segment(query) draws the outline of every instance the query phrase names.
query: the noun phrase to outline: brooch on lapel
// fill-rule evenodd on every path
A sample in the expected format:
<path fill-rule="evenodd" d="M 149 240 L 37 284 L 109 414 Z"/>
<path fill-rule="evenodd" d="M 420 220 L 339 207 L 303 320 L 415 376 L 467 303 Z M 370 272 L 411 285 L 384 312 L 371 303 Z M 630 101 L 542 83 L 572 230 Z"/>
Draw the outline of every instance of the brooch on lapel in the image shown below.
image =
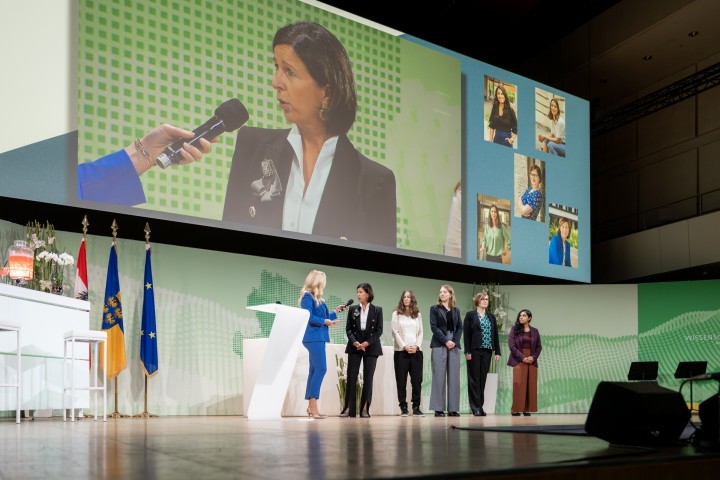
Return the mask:
<path fill-rule="evenodd" d="M 358 318 L 360 315 L 359 310 L 355 309 L 357 310 L 354 310 L 352 314 L 353 316 L 353 318 Z"/>
<path fill-rule="evenodd" d="M 261 163 L 262 177 L 252 182 L 251 187 L 253 195 L 260 197 L 261 202 L 267 202 L 271 201 L 273 197 L 279 196 L 282 192 L 282 184 L 272 159 L 266 158 Z"/>

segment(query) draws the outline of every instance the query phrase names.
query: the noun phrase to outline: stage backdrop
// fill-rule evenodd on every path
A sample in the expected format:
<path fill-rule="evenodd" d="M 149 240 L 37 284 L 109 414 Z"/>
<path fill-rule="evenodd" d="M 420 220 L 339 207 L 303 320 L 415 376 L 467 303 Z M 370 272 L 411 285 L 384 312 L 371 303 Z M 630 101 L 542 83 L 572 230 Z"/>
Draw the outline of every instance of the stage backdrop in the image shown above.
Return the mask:
<path fill-rule="evenodd" d="M 159 351 L 159 373 L 149 381 L 149 412 L 164 415 L 241 415 L 242 411 L 242 339 L 268 336 L 273 317 L 244 309 L 246 305 L 279 301 L 295 306 L 306 273 L 316 267 L 328 273 L 327 301 L 332 307 L 353 297 L 358 282 L 370 282 L 376 293 L 375 304 L 383 307 L 385 314 L 383 345 L 391 345 L 390 315 L 405 287 L 415 291 L 424 320 L 426 360 L 423 384 L 423 408 L 427 408 L 431 381 L 429 362 L 429 308 L 436 300 L 443 279 L 425 279 L 172 246 L 153 238 L 153 268 Z M 573 413 L 587 412 L 598 381 L 624 381 L 630 362 L 648 357 L 645 349 L 638 354 L 638 338 L 643 346 L 649 333 L 664 330 L 664 324 L 648 329 L 645 317 L 638 318 L 638 287 L 634 285 L 574 285 L 566 286 L 500 286 L 508 313 L 507 327 L 514 322 L 519 309 L 528 308 L 534 313 L 533 324 L 541 331 L 544 349 L 540 359 L 540 412 Z M 144 242 L 122 239 L 122 224 L 118 241 L 120 282 L 123 301 L 128 369 L 119 375 L 119 410 L 123 413 L 140 413 L 143 408 L 143 376 L 139 360 L 139 340 L 141 316 L 144 260 Z M 92 328 L 100 328 L 102 303 L 111 237 L 89 235 L 87 247 Z M 646 290 L 677 307 L 665 310 L 669 318 L 682 318 L 688 326 L 697 322 L 689 312 L 697 310 L 692 283 L 641 286 L 641 312 L 653 319 L 664 318 L 646 310 Z M 508 413 L 511 403 L 511 370 L 507 365 L 507 336 L 501 342 L 503 358 L 500 363 L 497 412 Z M 709 342 L 691 340 L 682 347 L 690 359 L 715 359 L 711 369 L 718 369 L 717 355 Z M 24 226 L 0 220 L 0 251 L 6 252 L 13 239 L 24 237 Z M 58 232 L 59 247 L 76 256 L 82 235 L 78 233 Z M 463 315 L 471 306 L 471 297 L 476 285 L 453 283 Z M 461 411 L 468 412 L 465 367 L 461 367 Z M 343 328 L 331 329 L 332 342 L 345 342 Z M 71 292 L 75 274 L 72 266 L 66 278 L 66 291 Z M 90 217 L 91 231 L 110 231 L 109 226 L 94 225 Z M 701 283 L 707 298 L 715 282 Z M 717 332 L 717 313 L 713 321 L 704 331 Z M 700 308 L 707 311 L 720 309 L 717 305 Z M 327 375 L 337 374 L 331 367 Z"/>

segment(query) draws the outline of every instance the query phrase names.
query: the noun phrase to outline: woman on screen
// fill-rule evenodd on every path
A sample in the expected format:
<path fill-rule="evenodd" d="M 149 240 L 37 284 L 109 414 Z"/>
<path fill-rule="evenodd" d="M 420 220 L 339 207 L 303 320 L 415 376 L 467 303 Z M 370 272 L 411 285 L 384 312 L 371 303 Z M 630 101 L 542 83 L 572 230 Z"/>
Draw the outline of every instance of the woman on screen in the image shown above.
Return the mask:
<path fill-rule="evenodd" d="M 506 227 L 503 223 L 498 212 L 497 206 L 494 203 L 490 208 L 489 218 L 484 230 L 479 253 L 481 254 L 485 253 L 485 257 L 487 261 L 498 263 L 502 263 L 502 258 L 510 252 L 511 244 L 510 234 Z"/>
<path fill-rule="evenodd" d="M 502 85 L 497 85 L 488 124 L 489 134 L 489 141 L 506 146 L 513 146 L 515 142 L 517 133 L 517 116 L 510 103 L 510 100 L 506 90 Z"/>
<path fill-rule="evenodd" d="M 326 273 L 313 269 L 307 276 L 298 302 L 301 307 L 309 312 L 308 324 L 302 341 L 303 345 L 309 352 L 309 371 L 306 389 L 305 398 L 308 402 L 307 412 L 309 417 L 316 419 L 322 419 L 326 417 L 319 413 L 317 402 L 320 394 L 321 385 L 327 369 L 325 349 L 325 344 L 330 342 L 328 327 L 338 325 L 337 314 L 346 309 L 345 305 L 338 306 L 333 311 L 329 311 L 322 296 L 326 283 Z"/>
<path fill-rule="evenodd" d="M 357 381 L 361 362 L 363 366 L 363 383 L 360 404 L 360 418 L 370 418 L 369 412 L 372 399 L 374 373 L 378 359 L 383 353 L 380 341 L 383 331 L 383 319 L 382 308 L 371 303 L 374 299 L 374 293 L 370 283 L 362 283 L 357 286 L 356 291 L 359 304 L 349 308 L 346 329 L 348 340 L 345 352 L 348 356 L 346 402 L 348 406 L 344 416 L 356 417 L 356 395 Z"/>
<path fill-rule="evenodd" d="M 567 218 L 561 217 L 558 220 L 558 231 L 551 239 L 549 247 L 549 263 L 555 265 L 561 265 L 571 267 L 571 260 L 570 256 L 571 250 L 571 245 L 568 239 L 571 232 L 571 226 L 570 222 Z"/>
<path fill-rule="evenodd" d="M 565 158 L 565 122 L 563 117 L 561 116 L 559 102 L 554 98 L 550 100 L 550 108 L 547 116 L 551 119 L 551 129 L 549 135 L 538 134 L 538 139 L 542 144 L 542 150 Z"/>
<path fill-rule="evenodd" d="M 347 53 L 337 38 L 322 26 L 308 22 L 299 22 L 279 28 L 272 44 L 275 68 L 272 84 L 278 104 L 291 128 L 279 130 L 244 127 L 239 130 L 229 176 L 222 220 L 262 227 L 395 247 L 396 243 L 396 182 L 392 170 L 367 158 L 352 145 L 347 135 L 355 120 L 357 107 L 354 77 Z M 191 138 L 194 133 L 165 125 L 153 130 L 124 150 L 78 167 L 78 198 L 121 205 L 138 205 L 146 202 L 139 176 L 154 165 L 156 159 L 167 146 L 180 139 Z M 210 143 L 203 139 L 198 149 L 187 144 L 182 153 L 183 163 L 196 161 L 210 150 Z"/>
<path fill-rule="evenodd" d="M 536 220 L 544 204 L 544 194 L 540 188 L 543 178 L 541 168 L 537 165 L 532 165 L 529 171 L 529 186 L 520 198 L 518 204 L 518 213 L 524 218 L 532 220 Z"/>
<path fill-rule="evenodd" d="M 399 406 L 403 417 L 408 416 L 407 389 L 408 374 L 410 376 L 412 412 L 413 416 L 423 417 L 424 413 L 420 410 L 423 369 L 423 353 L 421 349 L 423 337 L 422 317 L 417 305 L 417 300 L 412 290 L 404 290 L 399 302 L 392 315 L 391 324 L 394 348 L 394 366 Z"/>
<path fill-rule="evenodd" d="M 432 306 L 430 310 L 430 327 L 433 334 L 430 345 L 431 351 L 432 385 L 429 407 L 435 411 L 435 417 L 444 417 L 447 406 L 448 416 L 459 416 L 460 390 L 460 362 L 460 348 L 459 344 L 462 334 L 462 328 L 460 312 L 457 308 L 453 288 L 449 285 L 441 285 L 436 305 Z"/>
<path fill-rule="evenodd" d="M 538 365 L 537 361 L 542 349 L 539 330 L 529 325 L 532 320 L 532 313 L 528 309 L 523 309 L 518 314 L 516 322 L 509 335 L 509 344 L 510 354 L 507 364 L 513 368 L 513 398 L 511 412 L 514 417 L 522 414 L 529 417 L 533 411 L 537 411 L 537 371 Z"/>
<path fill-rule="evenodd" d="M 245 127 L 239 130 L 231 168 L 223 216 L 223 220 L 360 242 L 396 247 L 396 186 L 394 172 L 362 155 L 348 139 L 347 134 L 355 121 L 357 105 L 353 72 L 345 49 L 336 37 L 322 26 L 308 22 L 300 22 L 279 28 L 272 43 L 276 71 L 272 79 L 278 103 L 287 121 L 293 125 L 290 129 L 276 130 Z"/>

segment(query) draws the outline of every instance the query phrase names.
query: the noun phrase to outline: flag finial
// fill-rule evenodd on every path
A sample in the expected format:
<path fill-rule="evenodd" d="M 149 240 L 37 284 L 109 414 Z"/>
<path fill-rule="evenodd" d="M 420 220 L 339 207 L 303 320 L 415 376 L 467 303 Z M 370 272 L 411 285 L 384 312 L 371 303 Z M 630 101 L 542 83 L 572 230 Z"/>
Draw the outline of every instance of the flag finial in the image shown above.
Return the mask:
<path fill-rule="evenodd" d="M 149 241 L 151 231 L 149 225 L 150 224 L 146 222 L 145 229 L 144 228 L 146 244 L 150 242 Z"/>
<path fill-rule="evenodd" d="M 89 222 L 87 218 L 87 215 L 85 215 L 82 222 L 81 223 L 83 227 L 83 238 L 87 237 L 86 236 L 89 224 Z"/>

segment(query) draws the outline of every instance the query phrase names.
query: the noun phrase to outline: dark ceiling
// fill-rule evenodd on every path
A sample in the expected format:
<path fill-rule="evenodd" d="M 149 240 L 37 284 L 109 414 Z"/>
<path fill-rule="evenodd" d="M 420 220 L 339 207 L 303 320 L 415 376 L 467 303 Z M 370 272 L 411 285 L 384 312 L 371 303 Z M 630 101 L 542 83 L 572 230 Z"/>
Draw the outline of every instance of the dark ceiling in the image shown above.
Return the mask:
<path fill-rule="evenodd" d="M 373 21 L 492 65 L 514 72 L 536 53 L 535 45 L 549 45 L 570 33 L 619 2 L 619 0 L 575 0 L 568 2 L 541 0 L 424 0 L 415 2 L 328 0 L 323 3 Z"/>

